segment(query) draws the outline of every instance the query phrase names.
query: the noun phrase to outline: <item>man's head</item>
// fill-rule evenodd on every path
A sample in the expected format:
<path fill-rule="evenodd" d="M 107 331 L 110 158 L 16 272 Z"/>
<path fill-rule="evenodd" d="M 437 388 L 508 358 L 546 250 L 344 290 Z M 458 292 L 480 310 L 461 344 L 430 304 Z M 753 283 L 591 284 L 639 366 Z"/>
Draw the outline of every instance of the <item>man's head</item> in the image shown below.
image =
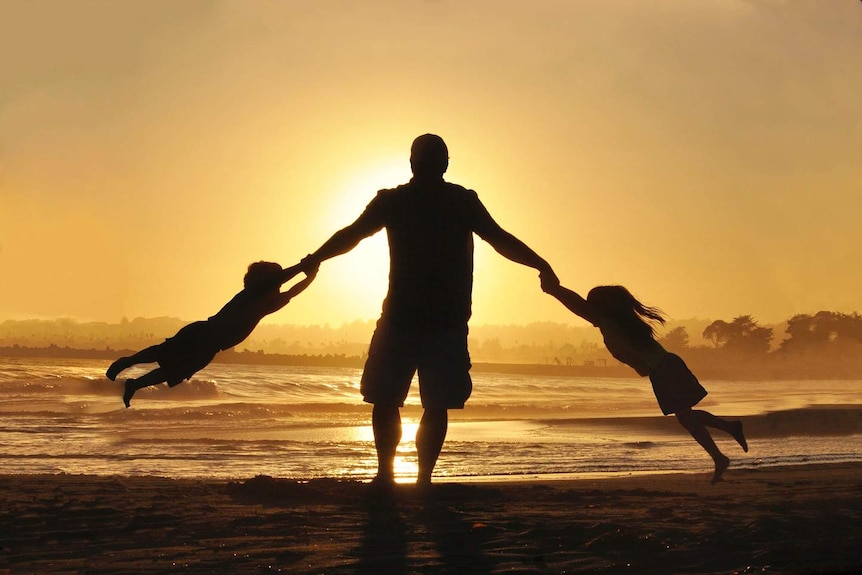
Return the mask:
<path fill-rule="evenodd" d="M 445 143 L 441 137 L 433 134 L 425 134 L 416 138 L 411 147 L 411 154 L 410 161 L 413 174 L 419 177 L 441 177 L 446 171 L 448 167 L 448 149 Z"/>

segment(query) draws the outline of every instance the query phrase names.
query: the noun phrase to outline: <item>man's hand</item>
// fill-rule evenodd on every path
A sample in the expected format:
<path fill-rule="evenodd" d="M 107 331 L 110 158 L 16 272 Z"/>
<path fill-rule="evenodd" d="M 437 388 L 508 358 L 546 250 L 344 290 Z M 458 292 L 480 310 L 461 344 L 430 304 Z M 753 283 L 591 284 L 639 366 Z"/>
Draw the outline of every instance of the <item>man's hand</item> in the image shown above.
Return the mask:
<path fill-rule="evenodd" d="M 316 274 L 319 268 L 320 262 L 311 254 L 309 254 L 299 262 L 300 268 L 306 275 L 312 275 Z"/>
<path fill-rule="evenodd" d="M 547 270 L 542 270 L 540 273 L 540 281 L 542 290 L 546 293 L 553 294 L 560 286 L 560 281 L 552 269 L 548 268 Z"/>

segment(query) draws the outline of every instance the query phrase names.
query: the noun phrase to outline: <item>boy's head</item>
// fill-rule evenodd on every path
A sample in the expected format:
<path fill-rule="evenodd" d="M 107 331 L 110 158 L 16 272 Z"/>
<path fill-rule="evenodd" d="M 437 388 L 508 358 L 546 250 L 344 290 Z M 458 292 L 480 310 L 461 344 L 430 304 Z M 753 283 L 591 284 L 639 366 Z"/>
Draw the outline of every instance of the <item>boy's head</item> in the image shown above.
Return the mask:
<path fill-rule="evenodd" d="M 280 285 L 277 281 L 278 275 L 283 271 L 281 266 L 276 262 L 258 261 L 249 265 L 243 280 L 244 286 L 246 288 L 268 282 L 273 282 L 273 287 Z"/>

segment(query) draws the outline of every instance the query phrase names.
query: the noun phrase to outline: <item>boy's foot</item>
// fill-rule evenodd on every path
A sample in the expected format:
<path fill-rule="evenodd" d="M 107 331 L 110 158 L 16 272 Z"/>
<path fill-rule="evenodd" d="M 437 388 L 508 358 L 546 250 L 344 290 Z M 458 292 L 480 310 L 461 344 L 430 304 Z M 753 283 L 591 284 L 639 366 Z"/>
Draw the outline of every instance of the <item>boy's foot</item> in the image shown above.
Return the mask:
<path fill-rule="evenodd" d="M 715 462 L 715 470 L 712 479 L 711 483 L 715 484 L 722 481 L 722 476 L 724 472 L 728 469 L 730 461 L 727 457 L 721 455 L 721 458 Z"/>
<path fill-rule="evenodd" d="M 738 421 L 733 424 L 733 428 L 731 434 L 738 443 L 742 447 L 743 451 L 747 453 L 749 451 L 747 442 L 743 432 L 743 427 L 742 422 Z"/>
<path fill-rule="evenodd" d="M 138 389 L 132 384 L 133 380 L 127 380 L 125 384 L 123 399 L 126 408 L 130 408 L 130 402 L 135 393 Z"/>
<path fill-rule="evenodd" d="M 125 358 L 120 358 L 112 363 L 108 369 L 106 373 L 106 377 L 111 381 L 115 381 L 120 372 L 124 370 L 123 359 Z"/>

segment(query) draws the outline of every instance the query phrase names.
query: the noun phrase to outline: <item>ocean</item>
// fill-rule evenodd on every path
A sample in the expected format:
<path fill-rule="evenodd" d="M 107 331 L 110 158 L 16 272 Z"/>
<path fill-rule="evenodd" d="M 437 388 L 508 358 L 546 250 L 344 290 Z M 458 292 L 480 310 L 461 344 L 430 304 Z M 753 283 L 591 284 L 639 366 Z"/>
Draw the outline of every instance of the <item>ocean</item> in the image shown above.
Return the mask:
<path fill-rule="evenodd" d="M 376 461 L 370 422 L 371 407 L 362 402 L 358 389 L 361 369 L 213 364 L 172 390 L 164 385 L 139 391 L 128 410 L 122 405 L 122 383 L 109 381 L 103 376 L 109 362 L 96 360 L 0 358 L 0 474 L 39 474 L 154 475 L 178 478 L 240 479 L 263 475 L 301 480 L 324 477 L 367 481 L 375 475 Z M 435 472 L 435 481 L 455 481 L 585 477 L 678 471 L 711 475 L 711 460 L 672 417 L 662 417 L 647 379 L 543 376 L 473 372 L 474 391 L 464 410 L 451 411 L 448 437 Z M 743 419 L 751 450 L 745 454 L 730 437 L 714 430 L 714 437 L 735 468 L 826 462 L 862 461 L 862 380 L 808 381 L 702 381 L 710 394 L 699 406 L 721 416 Z M 413 481 L 416 474 L 415 431 L 421 412 L 415 381 L 402 414 L 404 433 L 396 464 L 398 481 Z M 148 368 L 140 365 L 122 374 L 132 378 Z"/>

